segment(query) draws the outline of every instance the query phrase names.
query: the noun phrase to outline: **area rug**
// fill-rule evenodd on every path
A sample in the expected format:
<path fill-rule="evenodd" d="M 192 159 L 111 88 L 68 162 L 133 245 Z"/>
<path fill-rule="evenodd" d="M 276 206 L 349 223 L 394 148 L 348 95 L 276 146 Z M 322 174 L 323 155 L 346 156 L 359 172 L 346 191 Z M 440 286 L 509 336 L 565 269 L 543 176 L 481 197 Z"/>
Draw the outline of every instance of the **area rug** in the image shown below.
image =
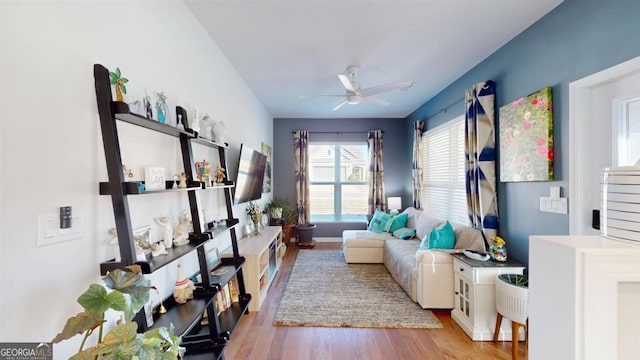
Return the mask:
<path fill-rule="evenodd" d="M 274 325 L 324 327 L 389 328 L 442 328 L 442 324 L 431 311 L 422 309 L 416 304 L 409 297 L 393 279 L 383 264 L 346 264 L 341 250 L 301 250 L 298 254 L 274 321 Z"/>

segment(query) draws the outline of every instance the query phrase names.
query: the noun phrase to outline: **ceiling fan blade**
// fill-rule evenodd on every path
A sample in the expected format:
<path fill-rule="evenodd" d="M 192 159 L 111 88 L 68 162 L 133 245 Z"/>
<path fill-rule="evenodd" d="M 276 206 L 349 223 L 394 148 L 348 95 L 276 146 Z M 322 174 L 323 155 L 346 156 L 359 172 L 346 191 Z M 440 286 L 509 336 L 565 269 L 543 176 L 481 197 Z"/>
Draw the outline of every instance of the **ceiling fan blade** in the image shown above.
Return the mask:
<path fill-rule="evenodd" d="M 332 109 L 332 111 L 336 111 L 337 110 L 349 102 L 347 101 L 349 100 L 345 100 L 339 104 Z"/>
<path fill-rule="evenodd" d="M 368 96 L 377 94 L 389 91 L 398 89 L 402 90 L 406 90 L 414 85 L 414 83 L 410 81 L 405 81 L 403 82 L 391 83 L 389 84 L 372 87 L 360 90 L 361 96 Z"/>
<path fill-rule="evenodd" d="M 351 82 L 347 76 L 343 74 L 338 74 L 338 77 L 344 87 L 347 91 L 353 92 L 355 93 L 356 91 L 353 86 Z"/>
<path fill-rule="evenodd" d="M 362 97 L 361 100 L 363 102 L 379 105 L 383 106 L 387 106 L 390 105 L 390 102 L 378 98 L 372 97 Z"/>
<path fill-rule="evenodd" d="M 300 98 L 305 98 L 322 97 L 339 97 L 344 98 L 345 96 L 344 94 L 338 95 L 328 94 L 326 95 L 301 95 L 297 97 Z"/>

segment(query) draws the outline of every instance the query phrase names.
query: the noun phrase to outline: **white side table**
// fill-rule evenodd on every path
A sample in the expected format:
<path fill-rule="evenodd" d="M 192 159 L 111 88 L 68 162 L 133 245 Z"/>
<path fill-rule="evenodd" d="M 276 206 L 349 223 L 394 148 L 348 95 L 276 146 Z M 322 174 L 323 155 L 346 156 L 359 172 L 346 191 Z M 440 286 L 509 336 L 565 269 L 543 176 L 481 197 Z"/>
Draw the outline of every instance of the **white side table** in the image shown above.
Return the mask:
<path fill-rule="evenodd" d="M 473 260 L 461 254 L 452 254 L 454 270 L 455 294 L 455 302 L 452 317 L 461 328 L 475 341 L 493 341 L 493 336 L 497 314 L 495 302 L 495 281 L 498 274 L 506 273 L 523 274 L 524 265 L 513 261 L 501 262 Z M 500 340 L 511 340 L 511 322 L 505 319 L 502 323 Z"/>

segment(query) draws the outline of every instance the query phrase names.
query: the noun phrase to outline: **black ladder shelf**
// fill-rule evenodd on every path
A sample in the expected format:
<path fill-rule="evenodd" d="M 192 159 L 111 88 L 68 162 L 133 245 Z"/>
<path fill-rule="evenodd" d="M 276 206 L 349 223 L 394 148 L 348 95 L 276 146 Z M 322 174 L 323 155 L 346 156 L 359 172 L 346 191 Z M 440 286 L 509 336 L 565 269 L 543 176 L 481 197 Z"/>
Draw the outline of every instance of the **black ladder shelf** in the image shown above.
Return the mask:
<path fill-rule="evenodd" d="M 185 130 L 160 123 L 130 112 L 127 103 L 113 101 L 108 69 L 99 64 L 94 64 L 95 88 L 107 169 L 108 181 L 99 183 L 99 194 L 110 196 L 113 208 L 120 255 L 120 260 L 113 259 L 100 264 L 100 270 L 103 275 L 112 270 L 134 264 L 139 265 L 145 274 L 149 274 L 196 250 L 202 281 L 197 286 L 193 299 L 184 304 L 176 304 L 172 296 L 162 302 L 168 311 L 161 315 L 154 309 L 154 322 L 151 328 L 173 325 L 175 334 L 184 338 L 182 344 L 186 349 L 185 359 L 224 359 L 224 347 L 243 315 L 247 313 L 251 295 L 246 293 L 242 268 L 245 259 L 239 255 L 236 231 L 239 221 L 233 217 L 232 184 L 227 183 L 223 186 L 207 187 L 202 182 L 194 181 L 195 165 L 192 150 L 192 143 L 217 149 L 221 166 L 226 169 L 226 154 L 227 144 L 219 144 L 203 138 L 189 128 L 187 114 L 184 108 L 176 106 L 176 114 Z M 189 244 L 167 249 L 169 254 L 158 258 L 148 258 L 144 261 L 137 261 L 128 200 L 129 196 L 176 191 L 187 191 L 194 232 L 189 234 Z M 137 182 L 126 182 L 122 172 L 122 161 L 118 133 L 118 121 L 135 125 L 179 139 L 184 171 L 187 176 L 187 189 L 172 189 L 172 181 L 167 181 L 166 190 L 143 191 Z M 224 192 L 227 216 L 226 226 L 214 226 L 210 223 L 203 226 L 198 206 L 197 192 L 214 189 Z M 213 276 L 208 266 L 205 248 L 208 242 L 223 234 L 230 234 L 233 256 L 224 259 L 218 267 L 227 270 L 223 276 Z M 238 287 L 238 300 L 223 312 L 218 313 L 214 297 L 235 277 Z M 135 318 L 141 331 L 149 330 L 143 308 Z M 208 325 L 201 325 L 204 309 L 208 314 Z"/>

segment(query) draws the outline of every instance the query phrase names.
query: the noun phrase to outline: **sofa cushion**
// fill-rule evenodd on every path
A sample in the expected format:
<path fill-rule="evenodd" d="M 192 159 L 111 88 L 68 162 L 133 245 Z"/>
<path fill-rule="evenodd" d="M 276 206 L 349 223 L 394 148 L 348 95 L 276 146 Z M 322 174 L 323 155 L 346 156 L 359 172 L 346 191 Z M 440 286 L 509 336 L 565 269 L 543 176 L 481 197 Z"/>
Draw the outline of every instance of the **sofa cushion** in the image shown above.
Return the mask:
<path fill-rule="evenodd" d="M 390 239 L 385 242 L 384 253 L 383 257 L 385 266 L 394 279 L 413 300 L 416 301 L 416 296 L 414 286 L 414 277 L 416 277 L 417 268 L 415 255 L 420 243 L 419 240 L 408 240 Z"/>
<path fill-rule="evenodd" d="M 416 236 L 418 239 L 422 239 L 430 234 L 432 229 L 441 225 L 444 224 L 445 220 L 435 218 L 425 212 L 421 212 L 420 216 L 415 224 Z"/>
<path fill-rule="evenodd" d="M 460 250 L 472 250 L 480 252 L 485 252 L 487 251 L 482 233 L 478 230 L 467 226 L 453 224 L 456 241 L 454 248 Z"/>
<path fill-rule="evenodd" d="M 393 231 L 393 233 L 392 233 L 394 237 L 404 240 L 413 238 L 415 235 L 415 229 L 412 229 L 404 227 Z"/>
<path fill-rule="evenodd" d="M 392 225 L 393 220 L 390 215 L 383 212 L 377 209 L 376 210 L 367 230 L 379 233 L 388 232 Z"/>
<path fill-rule="evenodd" d="M 402 212 L 402 214 L 407 214 L 408 216 L 407 221 L 405 226 L 408 228 L 412 228 L 415 229 L 418 222 L 418 220 L 420 216 L 423 212 L 422 211 L 412 207 L 409 207 Z"/>
<path fill-rule="evenodd" d="M 456 241 L 454 231 L 450 223 L 447 221 L 443 225 L 439 227 L 433 228 L 431 232 L 428 236 L 423 239 L 420 248 L 421 250 L 432 249 L 453 249 L 455 245 Z"/>
<path fill-rule="evenodd" d="M 343 233 L 343 242 L 344 246 L 348 247 L 361 248 L 369 248 L 373 247 L 380 248 L 384 247 L 385 240 L 392 238 L 389 233 L 376 233 L 371 231 L 359 230 L 344 230 Z"/>
<path fill-rule="evenodd" d="M 408 214 L 404 213 L 400 214 L 399 214 L 392 217 L 392 224 L 389 231 L 390 232 L 392 233 L 404 227 L 405 229 L 408 218 Z"/>

